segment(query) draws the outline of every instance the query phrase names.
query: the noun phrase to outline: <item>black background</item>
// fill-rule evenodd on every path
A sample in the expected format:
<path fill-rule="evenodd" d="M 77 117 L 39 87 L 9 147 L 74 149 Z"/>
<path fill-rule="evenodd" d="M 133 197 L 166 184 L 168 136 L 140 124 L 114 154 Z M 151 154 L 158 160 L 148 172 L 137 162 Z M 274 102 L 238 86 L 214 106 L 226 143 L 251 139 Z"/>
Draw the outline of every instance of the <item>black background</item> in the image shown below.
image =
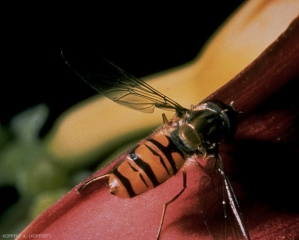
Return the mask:
<path fill-rule="evenodd" d="M 186 3 L 179 2 L 166 5 L 151 3 L 144 3 L 130 5 L 113 3 L 108 6 L 108 4 L 97 3 L 93 5 L 83 4 L 71 5 L 47 4 L 10 3 L 2 7 L 4 19 L 1 24 L 1 50 L 0 121 L 1 125 L 7 125 L 12 116 L 29 107 L 43 102 L 50 107 L 50 116 L 44 132 L 51 127 L 52 122 L 66 109 L 78 102 L 97 93 L 70 71 L 63 61 L 60 53 L 61 49 L 75 53 L 82 50 L 100 54 L 135 76 L 140 77 L 179 65 L 190 60 L 196 56 L 205 42 L 219 26 L 243 1 L 235 1 L 217 1 Z"/>

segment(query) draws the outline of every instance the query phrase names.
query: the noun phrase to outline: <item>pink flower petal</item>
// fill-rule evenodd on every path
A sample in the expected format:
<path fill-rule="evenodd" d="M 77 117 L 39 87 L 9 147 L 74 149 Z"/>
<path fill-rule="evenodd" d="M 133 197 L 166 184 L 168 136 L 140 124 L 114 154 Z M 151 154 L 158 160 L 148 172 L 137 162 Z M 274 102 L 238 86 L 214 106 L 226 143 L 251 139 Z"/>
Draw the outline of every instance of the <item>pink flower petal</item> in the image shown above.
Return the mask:
<path fill-rule="evenodd" d="M 252 63 L 230 82 L 209 97 L 218 99 L 228 103 L 234 99 L 236 110 L 244 111 L 239 116 L 239 123 L 236 136 L 232 142 L 221 145 L 221 150 L 227 173 L 238 197 L 252 239 L 292 239 L 299 238 L 299 217 L 297 192 L 299 179 L 297 174 L 299 149 L 298 119 L 299 111 L 296 81 L 299 77 L 299 18 L 296 18 L 285 32 Z M 177 175 L 158 187 L 139 196 L 131 199 L 123 199 L 110 195 L 104 179 L 88 186 L 80 195 L 77 191 L 78 185 L 56 203 L 37 218 L 23 231 L 17 239 L 23 239 L 38 235 L 55 239 L 155 239 L 159 225 L 163 204 L 181 190 L 182 182 L 182 175 L 180 171 Z M 200 207 L 203 201 L 198 192 L 203 186 L 205 172 L 200 168 L 190 164 L 186 169 L 187 173 L 187 189 L 167 210 L 161 237 L 163 239 L 210 239 L 200 213 Z M 113 163 L 96 173 L 96 176 L 107 172 L 118 162 L 117 158 Z"/>

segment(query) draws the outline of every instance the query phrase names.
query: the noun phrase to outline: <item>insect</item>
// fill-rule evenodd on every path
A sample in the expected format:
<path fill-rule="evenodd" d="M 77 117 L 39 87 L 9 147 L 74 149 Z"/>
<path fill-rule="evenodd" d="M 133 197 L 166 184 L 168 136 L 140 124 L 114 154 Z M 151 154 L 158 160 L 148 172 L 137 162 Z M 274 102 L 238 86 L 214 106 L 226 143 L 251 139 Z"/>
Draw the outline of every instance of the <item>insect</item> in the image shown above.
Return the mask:
<path fill-rule="evenodd" d="M 228 179 L 225 174 L 221 157 L 218 151 L 218 144 L 223 139 L 233 137 L 236 130 L 236 117 L 237 113 L 234 109 L 233 102 L 229 105 L 216 100 L 210 100 L 193 106 L 189 109 L 183 107 L 176 102 L 159 92 L 143 81 L 133 76 L 103 58 L 99 72 L 82 76 L 65 60 L 75 73 L 96 90 L 108 98 L 121 105 L 146 113 L 151 113 L 157 108 L 176 111 L 174 117 L 170 120 L 162 113 L 163 124 L 149 137 L 132 149 L 128 151 L 111 172 L 88 181 L 79 187 L 79 193 L 90 184 L 103 178 L 109 178 L 109 187 L 110 193 L 122 198 L 131 198 L 143 193 L 161 184 L 181 170 L 183 178 L 183 186 L 180 192 L 166 203 L 164 204 L 157 236 L 159 240 L 162 231 L 164 218 L 168 205 L 176 200 L 186 190 L 186 173 L 183 166 L 195 156 L 204 158 L 215 157 L 215 171 L 222 186 L 218 189 L 222 197 L 221 202 L 223 210 L 223 216 L 227 222 L 229 212 L 234 228 L 233 232 L 236 238 L 245 239 L 249 238 L 237 200 Z M 226 238 L 226 232 L 222 238 Z"/>

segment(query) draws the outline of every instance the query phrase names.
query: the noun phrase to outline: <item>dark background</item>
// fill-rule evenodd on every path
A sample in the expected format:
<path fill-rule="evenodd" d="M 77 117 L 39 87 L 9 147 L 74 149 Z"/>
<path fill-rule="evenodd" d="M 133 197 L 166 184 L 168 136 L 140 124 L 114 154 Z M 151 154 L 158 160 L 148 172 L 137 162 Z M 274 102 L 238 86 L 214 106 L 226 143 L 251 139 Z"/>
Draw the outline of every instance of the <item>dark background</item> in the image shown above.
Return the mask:
<path fill-rule="evenodd" d="M 91 88 L 70 71 L 63 61 L 60 54 L 61 49 L 74 53 L 81 50 L 96 53 L 105 57 L 127 71 L 136 76 L 140 77 L 179 65 L 190 60 L 196 56 L 205 42 L 219 26 L 243 1 L 212 1 L 201 3 L 182 3 L 165 6 L 146 3 L 131 5 L 119 5 L 113 2 L 110 6 L 98 3 L 93 6 L 78 4 L 62 5 L 56 4 L 28 5 L 28 3 L 11 3 L 1 7 L 6 17 L 1 22 L 1 47 L 0 124 L 7 125 L 12 116 L 29 107 L 43 102 L 50 107 L 50 116 L 42 134 L 46 133 L 59 114 L 71 106 L 96 93 Z"/>

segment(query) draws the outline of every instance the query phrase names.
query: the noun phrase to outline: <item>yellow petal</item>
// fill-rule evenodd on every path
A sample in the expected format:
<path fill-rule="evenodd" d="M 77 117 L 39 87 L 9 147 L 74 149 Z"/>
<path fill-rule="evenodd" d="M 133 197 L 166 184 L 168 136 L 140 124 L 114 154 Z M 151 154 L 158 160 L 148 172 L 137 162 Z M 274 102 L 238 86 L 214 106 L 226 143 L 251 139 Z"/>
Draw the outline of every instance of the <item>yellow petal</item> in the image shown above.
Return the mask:
<path fill-rule="evenodd" d="M 232 15 L 214 35 L 203 50 L 195 60 L 180 67 L 142 78 L 159 91 L 186 107 L 192 104 L 196 104 L 221 86 L 237 74 L 252 61 L 286 29 L 288 25 L 299 13 L 299 0 L 278 0 L 274 1 L 252 0 L 242 6 Z M 128 109 L 98 95 L 70 109 L 59 118 L 48 137 L 47 144 L 50 152 L 58 158 L 75 160 L 92 153 L 99 152 L 104 155 L 116 148 L 121 144 L 126 143 L 137 137 L 140 137 L 162 123 L 161 111 L 157 109 L 154 114 L 145 114 Z M 199 26 L 206 23 L 198 22 Z M 169 118 L 173 114 L 168 114 Z"/>

